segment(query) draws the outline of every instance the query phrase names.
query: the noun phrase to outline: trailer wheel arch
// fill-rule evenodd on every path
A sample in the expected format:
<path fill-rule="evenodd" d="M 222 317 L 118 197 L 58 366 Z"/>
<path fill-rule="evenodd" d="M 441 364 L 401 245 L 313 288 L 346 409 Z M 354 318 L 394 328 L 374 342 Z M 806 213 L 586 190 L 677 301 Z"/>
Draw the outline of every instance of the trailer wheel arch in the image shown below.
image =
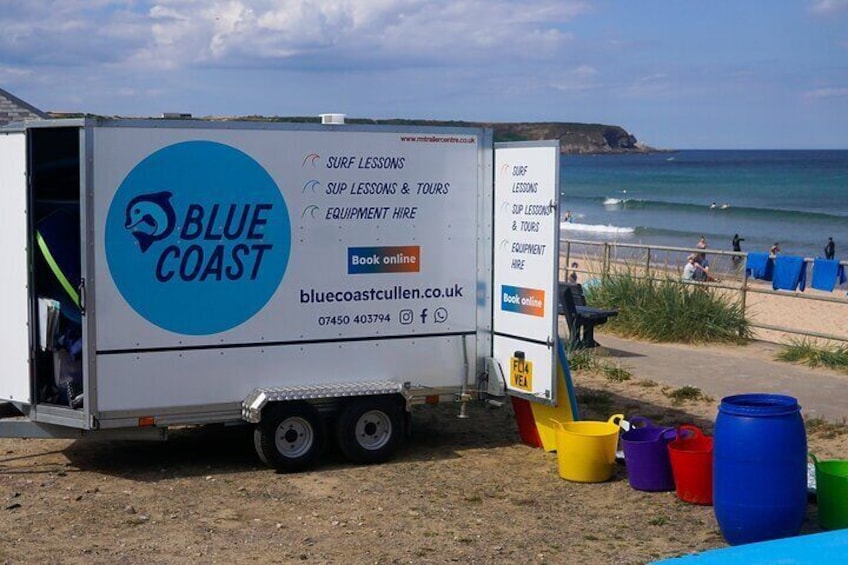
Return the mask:
<path fill-rule="evenodd" d="M 307 402 L 275 402 L 269 405 L 263 410 L 261 422 L 254 427 L 254 446 L 259 457 L 263 462 L 281 472 L 295 472 L 307 469 L 314 465 L 323 452 L 326 441 L 326 432 L 323 421 L 317 409 Z"/>
<path fill-rule="evenodd" d="M 404 398 L 393 395 L 357 397 L 344 405 L 339 413 L 335 423 L 335 436 L 339 448 L 349 461 L 360 464 L 380 463 L 390 458 L 399 446 L 405 434 Z"/>

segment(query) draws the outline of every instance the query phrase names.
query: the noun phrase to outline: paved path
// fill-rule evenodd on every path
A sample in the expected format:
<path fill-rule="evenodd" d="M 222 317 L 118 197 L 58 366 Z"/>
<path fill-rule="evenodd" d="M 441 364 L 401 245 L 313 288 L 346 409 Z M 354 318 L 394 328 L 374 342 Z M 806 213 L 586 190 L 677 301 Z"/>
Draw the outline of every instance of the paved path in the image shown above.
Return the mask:
<path fill-rule="evenodd" d="M 806 417 L 821 417 L 836 422 L 848 421 L 848 375 L 823 368 L 812 368 L 773 360 L 779 346 L 762 342 L 754 342 L 746 346 L 696 346 L 677 344 L 657 344 L 619 338 L 608 334 L 597 334 L 596 338 L 614 359 L 630 370 L 635 377 L 678 387 L 688 385 L 700 388 L 705 393 L 717 399 L 733 394 L 752 392 L 770 392 L 791 395 L 798 399 Z"/>

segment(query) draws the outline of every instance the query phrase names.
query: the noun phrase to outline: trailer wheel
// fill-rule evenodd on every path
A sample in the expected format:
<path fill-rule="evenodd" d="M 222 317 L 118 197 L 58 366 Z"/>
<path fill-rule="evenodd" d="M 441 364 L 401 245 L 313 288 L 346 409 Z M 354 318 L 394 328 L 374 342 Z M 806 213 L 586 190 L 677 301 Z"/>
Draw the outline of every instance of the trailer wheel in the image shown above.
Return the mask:
<path fill-rule="evenodd" d="M 385 461 L 394 453 L 403 435 L 403 424 L 402 409 L 398 403 L 387 397 L 365 397 L 351 402 L 343 409 L 337 421 L 336 436 L 339 447 L 345 456 L 354 463 L 367 464 Z"/>
<path fill-rule="evenodd" d="M 299 471 L 312 466 L 321 454 L 325 441 L 325 434 L 320 416 L 314 407 L 306 403 L 296 403 L 284 402 L 267 408 L 261 421 L 254 430 L 254 444 L 258 455 L 264 463 L 282 472 L 290 472 Z"/>

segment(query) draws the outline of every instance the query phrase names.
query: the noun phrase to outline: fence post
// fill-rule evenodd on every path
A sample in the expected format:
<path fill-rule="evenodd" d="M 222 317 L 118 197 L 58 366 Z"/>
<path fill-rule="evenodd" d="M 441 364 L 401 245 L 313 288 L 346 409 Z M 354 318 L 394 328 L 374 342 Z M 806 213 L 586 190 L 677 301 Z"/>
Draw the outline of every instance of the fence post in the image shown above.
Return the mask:
<path fill-rule="evenodd" d="M 604 246 L 603 261 L 602 268 L 603 270 L 602 275 L 602 279 L 606 280 L 609 276 L 610 264 L 610 253 L 611 247 L 609 243 L 605 241 Z"/>
<path fill-rule="evenodd" d="M 645 278 L 647 279 L 651 279 L 651 249 L 649 246 L 647 249 L 646 259 L 646 263 Z"/>
<path fill-rule="evenodd" d="M 748 271 L 744 266 L 747 262 L 747 257 L 743 266 L 743 276 L 741 290 L 741 308 L 743 319 L 747 319 L 746 314 L 746 302 L 748 287 Z"/>

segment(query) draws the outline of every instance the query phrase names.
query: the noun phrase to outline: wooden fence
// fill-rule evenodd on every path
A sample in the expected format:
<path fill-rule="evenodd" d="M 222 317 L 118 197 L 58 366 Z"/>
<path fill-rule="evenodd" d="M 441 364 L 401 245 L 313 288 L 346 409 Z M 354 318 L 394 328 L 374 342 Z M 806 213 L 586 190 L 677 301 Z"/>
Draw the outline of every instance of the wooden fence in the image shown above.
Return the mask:
<path fill-rule="evenodd" d="M 736 297 L 757 339 L 781 343 L 798 337 L 823 341 L 848 342 L 848 288 L 839 285 L 833 292 L 811 289 L 791 291 L 773 289 L 770 282 L 752 279 L 745 268 L 747 254 L 715 249 L 706 249 L 711 274 L 717 281 L 704 284 Z M 638 278 L 661 280 L 669 278 L 680 280 L 688 254 L 705 251 L 700 249 L 611 242 L 601 242 L 569 239 L 562 242 L 559 279 L 564 281 L 573 271 L 581 282 L 595 278 L 602 279 L 618 272 L 626 272 Z M 804 267 L 809 275 L 814 259 L 806 257 Z M 841 261 L 842 265 L 848 270 L 848 261 Z M 807 276 L 808 285 L 812 276 Z"/>

